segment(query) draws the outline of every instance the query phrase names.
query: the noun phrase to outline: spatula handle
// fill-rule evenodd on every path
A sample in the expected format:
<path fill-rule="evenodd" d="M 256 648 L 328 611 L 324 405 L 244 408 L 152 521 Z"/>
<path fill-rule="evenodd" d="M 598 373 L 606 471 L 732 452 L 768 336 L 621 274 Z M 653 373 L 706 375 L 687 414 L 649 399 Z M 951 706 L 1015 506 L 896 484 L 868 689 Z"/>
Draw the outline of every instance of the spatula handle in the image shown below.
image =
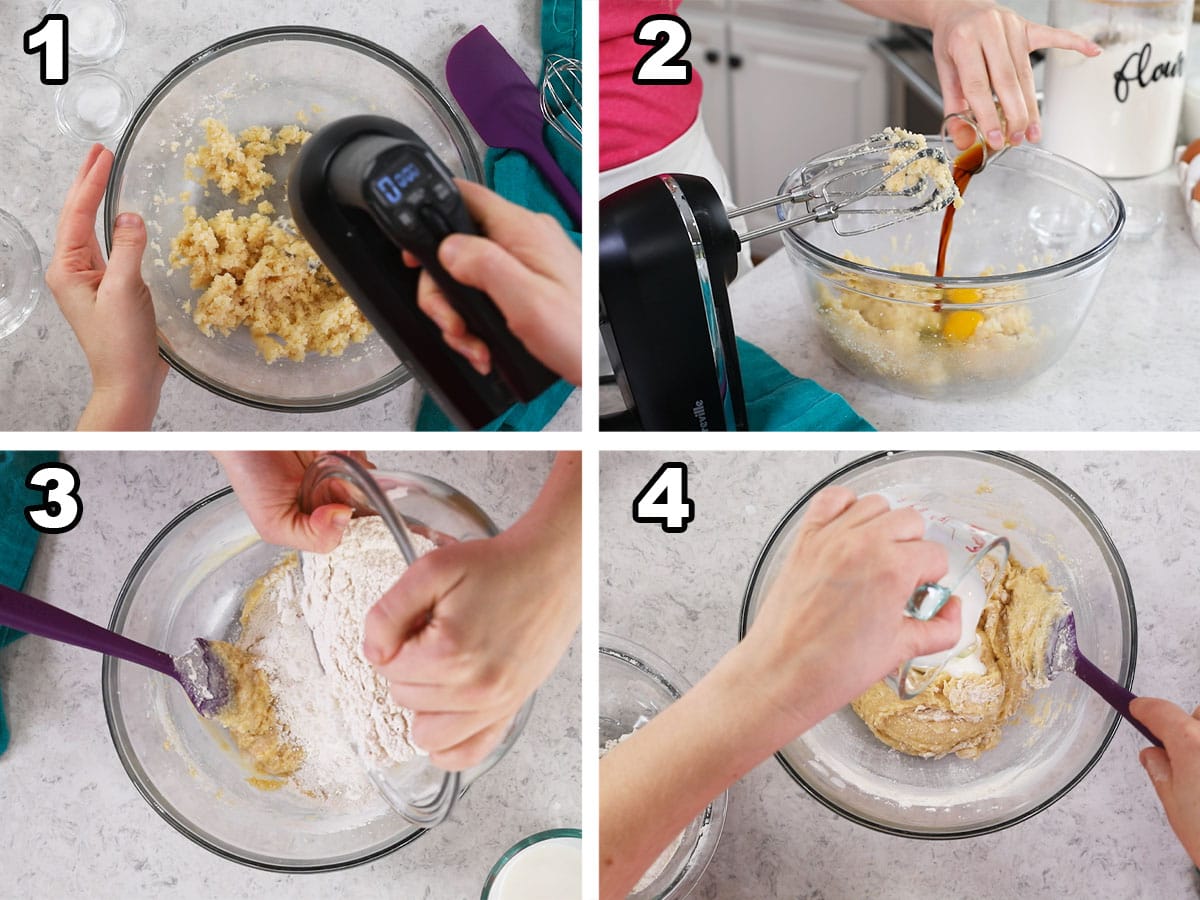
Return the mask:
<path fill-rule="evenodd" d="M 159 671 L 172 677 L 177 677 L 172 659 L 168 654 L 141 644 L 61 609 L 0 584 L 0 624 L 43 637 L 113 656 Z"/>
<path fill-rule="evenodd" d="M 565 210 L 578 228 L 582 226 L 582 208 L 581 195 L 543 144 L 521 148 L 545 178 L 562 203 Z"/>
<path fill-rule="evenodd" d="M 1148 739 L 1154 746 L 1163 747 L 1162 742 L 1147 728 L 1130 713 L 1129 705 L 1132 700 L 1136 699 L 1136 695 L 1126 689 L 1102 671 L 1083 655 L 1078 652 L 1075 664 L 1075 674 L 1098 694 L 1124 718 Z"/>

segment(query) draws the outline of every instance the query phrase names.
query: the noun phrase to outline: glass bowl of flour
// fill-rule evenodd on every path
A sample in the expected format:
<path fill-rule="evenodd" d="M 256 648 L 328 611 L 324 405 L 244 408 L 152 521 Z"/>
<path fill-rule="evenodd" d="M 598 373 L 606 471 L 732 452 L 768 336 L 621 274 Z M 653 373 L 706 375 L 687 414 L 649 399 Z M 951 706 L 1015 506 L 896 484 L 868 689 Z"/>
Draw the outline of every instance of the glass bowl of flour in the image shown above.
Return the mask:
<path fill-rule="evenodd" d="M 688 690 L 692 686 L 667 663 L 651 651 L 627 639 L 601 632 L 599 636 L 599 752 L 601 756 L 644 725 Z M 674 900 L 688 896 L 699 882 L 719 843 L 727 808 L 727 792 L 718 796 L 664 851 L 645 873 L 629 896 L 635 900 Z"/>
<path fill-rule="evenodd" d="M 935 759 L 901 753 L 877 739 L 848 704 L 782 748 L 775 756 L 788 774 L 815 799 L 851 821 L 879 831 L 911 838 L 940 839 L 975 837 L 1004 829 L 1042 813 L 1073 789 L 1102 757 L 1121 721 L 1113 710 L 1071 674 L 1062 674 L 1045 687 L 1034 690 L 1013 718 L 1002 724 L 998 743 L 971 759 L 951 753 Z M 869 454 L 834 472 L 808 490 L 777 525 L 755 564 L 744 600 L 739 634 L 747 632 L 794 539 L 807 504 L 817 492 L 833 483 L 848 486 L 861 496 L 901 485 L 924 486 L 926 503 L 946 514 L 1009 538 L 1012 558 L 1027 566 L 1046 566 L 1047 580 L 1075 611 L 1080 649 L 1109 675 L 1128 688 L 1133 682 L 1137 644 L 1136 614 L 1130 582 L 1119 553 L 1101 522 L 1071 488 L 1035 465 L 1010 454 L 961 451 L 920 451 Z"/>
<path fill-rule="evenodd" d="M 358 513 L 337 552 L 308 559 L 261 540 L 232 491 L 227 488 L 196 502 L 167 525 L 143 552 L 124 584 L 108 627 L 173 654 L 183 651 L 196 636 L 246 643 L 275 692 L 279 683 L 292 687 L 275 695 L 277 713 L 304 759 L 287 777 L 267 774 L 236 747 L 228 732 L 215 721 L 200 718 L 179 686 L 152 671 L 106 657 L 101 680 L 107 719 L 116 751 L 136 789 L 168 823 L 196 843 L 225 858 L 259 868 L 288 872 L 327 871 L 374 860 L 410 843 L 427 830 L 398 813 L 373 784 L 356 744 L 366 735 L 399 754 L 410 758 L 422 789 L 441 777 L 411 745 L 404 747 L 404 716 L 369 703 L 356 714 L 374 719 L 374 724 L 355 720 L 344 708 L 341 719 L 327 704 L 339 691 L 323 679 L 330 652 L 340 654 L 332 665 L 352 667 L 362 633 L 340 638 L 338 620 L 359 593 L 380 588 L 338 552 L 370 561 L 367 569 L 387 568 L 385 580 L 394 582 L 403 570 L 402 558 L 386 528 L 380 538 L 380 517 L 348 496 Z M 494 524 L 472 501 L 441 482 L 413 474 L 372 472 L 371 479 L 387 498 L 387 507 L 407 524 L 422 551 L 450 541 L 481 539 L 497 533 Z M 483 765 L 450 781 L 455 796 L 513 746 L 528 715 L 531 699 L 516 719 L 500 748 Z M 274 626 L 263 614 L 278 609 Z M 392 733 L 386 727 L 389 716 L 397 719 Z"/>

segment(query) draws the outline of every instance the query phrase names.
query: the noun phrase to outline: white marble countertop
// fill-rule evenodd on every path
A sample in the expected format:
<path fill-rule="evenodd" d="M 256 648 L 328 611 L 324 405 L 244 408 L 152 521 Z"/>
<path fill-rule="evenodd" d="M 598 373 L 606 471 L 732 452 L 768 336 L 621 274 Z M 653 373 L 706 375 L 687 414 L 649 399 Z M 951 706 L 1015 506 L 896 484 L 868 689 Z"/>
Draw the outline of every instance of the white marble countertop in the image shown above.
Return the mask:
<path fill-rule="evenodd" d="M 1173 169 L 1149 179 L 1113 182 L 1124 201 L 1166 210 L 1166 222 L 1152 238 L 1138 242 L 1124 236 L 1114 252 L 1090 310 L 1067 352 L 1051 369 L 1011 392 L 980 402 L 951 402 L 916 399 L 870 384 L 842 368 L 822 346 L 809 299 L 799 288 L 786 254 L 779 250 L 729 288 L 736 333 L 767 351 L 789 370 L 843 396 L 856 411 L 881 431 L 1147 431 L 1200 429 L 1200 405 L 1195 404 L 1194 385 L 1200 378 L 1200 354 L 1180 311 L 1200 284 L 1200 251 L 1187 230 L 1185 213 Z"/>
<path fill-rule="evenodd" d="M 0 764 L 0 897 L 240 896 L 310 898 L 378 896 L 454 900 L 478 896 L 490 868 L 506 849 L 527 835 L 552 827 L 581 827 L 580 654 L 578 638 L 538 695 L 528 727 L 509 755 L 470 789 L 448 821 L 411 844 L 371 864 L 337 873 L 288 876 L 257 871 L 218 858 L 176 832 L 138 794 L 116 757 L 106 727 L 100 687 L 100 656 L 31 636 L 0 651 L 0 672 L 12 741 Z M 124 579 L 143 548 L 178 511 L 225 484 L 215 461 L 206 455 L 186 453 L 78 453 L 63 457 L 80 473 L 85 510 L 82 523 L 68 534 L 42 538 L 26 590 L 96 622 L 107 622 Z M 382 468 L 405 469 L 442 478 L 474 498 L 503 529 L 532 502 L 550 469 L 550 453 L 379 453 L 370 455 Z"/>
<path fill-rule="evenodd" d="M 329 5 L 318 0 L 262 0 L 251 5 L 235 0 L 171 0 L 154 4 L 125 3 L 128 25 L 123 49 L 107 65 L 128 81 L 136 102 L 140 102 L 167 72 L 188 56 L 236 32 L 283 24 L 314 25 L 361 35 L 397 53 L 429 76 L 453 105 L 443 73 L 445 56 L 456 41 L 477 25 L 485 23 L 528 73 L 540 68 L 539 5 L 523 0 L 448 0 L 432 5 L 409 0 L 386 4 L 354 0 Z M 87 147 L 59 132 L 53 110 L 56 88 L 39 83 L 37 57 L 23 55 L 19 35 L 38 23 L 47 5 L 41 0 L 20 0 L 7 5 L 1 17 L 7 32 L 18 35 L 0 50 L 0 158 L 4 158 L 6 177 L 0 185 L 0 207 L 16 215 L 37 243 L 44 268 L 52 256 L 55 227 L 62 201 Z M 48 289 L 43 286 L 38 308 L 19 330 L 0 342 L 0 417 L 10 429 L 57 431 L 72 429 L 88 400 L 90 381 L 86 359 Z M 339 412 L 307 414 L 271 413 L 224 400 L 173 372 L 165 384 L 155 429 L 183 431 L 331 431 L 402 430 L 414 426 L 419 399 L 417 387 L 411 382 L 376 399 Z M 550 429 L 580 429 L 579 392 L 574 393 L 551 423 Z"/>
<path fill-rule="evenodd" d="M 715 900 L 760 900 L 764 897 L 847 898 L 878 897 L 900 900 L 944 897 L 1181 898 L 1200 890 L 1200 880 L 1171 831 L 1136 755 L 1146 742 L 1123 722 L 1102 759 L 1072 792 L 1032 819 L 996 834 L 971 840 L 918 842 L 877 833 L 849 822 L 812 799 L 770 758 L 730 789 L 728 816 L 716 855 L 693 897 Z M 775 453 L 603 453 L 600 476 L 600 628 L 649 646 L 693 684 L 736 642 L 741 601 L 756 556 L 778 520 L 808 487 L 859 453 Z M 1136 599 L 1140 635 L 1134 691 L 1167 697 L 1191 710 L 1200 700 L 1195 651 L 1200 639 L 1195 597 L 1178 589 L 1200 579 L 1200 556 L 1189 539 L 1200 525 L 1195 455 L 1156 453 L 1041 453 L 1020 454 L 1061 478 L 1083 498 L 1107 528 L 1126 565 Z M 659 527 L 631 522 L 632 498 L 665 460 L 683 460 L 689 467 L 688 489 L 697 515 L 684 535 L 665 535 Z M 1162 546 L 1167 534 L 1181 538 L 1177 545 Z"/>

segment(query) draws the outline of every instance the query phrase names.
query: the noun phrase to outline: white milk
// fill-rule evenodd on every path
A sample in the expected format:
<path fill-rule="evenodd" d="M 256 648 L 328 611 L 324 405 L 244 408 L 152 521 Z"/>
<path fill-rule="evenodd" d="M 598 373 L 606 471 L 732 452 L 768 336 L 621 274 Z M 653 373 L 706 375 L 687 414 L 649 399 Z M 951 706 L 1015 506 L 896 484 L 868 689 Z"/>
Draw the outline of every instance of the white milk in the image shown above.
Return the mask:
<path fill-rule="evenodd" d="M 488 895 L 489 900 L 581 900 L 582 878 L 581 839 L 573 837 L 558 837 L 540 841 L 520 851 L 506 863 L 494 882 Z"/>
<path fill-rule="evenodd" d="M 1107 177 L 1141 177 L 1161 171 L 1172 162 L 1185 84 L 1182 61 L 1187 53 L 1187 31 L 1133 32 L 1106 41 L 1103 52 L 1094 59 L 1066 50 L 1047 50 L 1042 147 L 1067 157 Z M 1091 38 L 1112 33 L 1107 23 L 1075 27 L 1071 29 Z"/>

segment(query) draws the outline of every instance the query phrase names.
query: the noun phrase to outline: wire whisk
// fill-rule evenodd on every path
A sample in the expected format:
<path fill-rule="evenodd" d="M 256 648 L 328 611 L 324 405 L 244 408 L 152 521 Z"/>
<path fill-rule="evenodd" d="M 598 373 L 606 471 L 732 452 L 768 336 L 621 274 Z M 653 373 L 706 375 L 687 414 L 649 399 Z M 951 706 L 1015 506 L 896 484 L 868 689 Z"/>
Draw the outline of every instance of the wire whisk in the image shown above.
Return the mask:
<path fill-rule="evenodd" d="M 540 107 L 545 121 L 558 133 L 577 149 L 582 148 L 582 81 L 580 60 L 557 54 L 547 57 L 541 85 Z"/>

